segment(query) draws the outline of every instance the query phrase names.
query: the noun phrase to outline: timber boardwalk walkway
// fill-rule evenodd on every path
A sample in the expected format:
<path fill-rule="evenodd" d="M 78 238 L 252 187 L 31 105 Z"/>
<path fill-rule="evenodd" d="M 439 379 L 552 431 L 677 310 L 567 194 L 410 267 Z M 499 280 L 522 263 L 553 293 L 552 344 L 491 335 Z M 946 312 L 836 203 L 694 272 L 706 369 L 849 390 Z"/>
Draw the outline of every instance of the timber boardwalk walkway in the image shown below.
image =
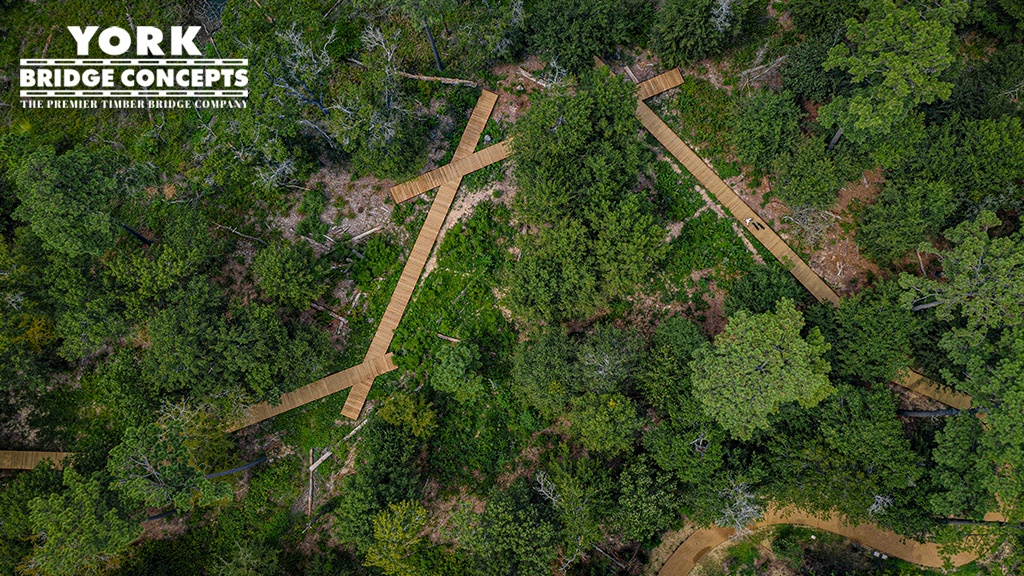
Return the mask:
<path fill-rule="evenodd" d="M 66 452 L 17 451 L 0 450 L 0 469 L 32 470 L 39 463 L 47 460 L 53 463 L 56 468 L 61 468 L 63 460 L 73 454 Z"/>
<path fill-rule="evenodd" d="M 404 202 L 433 188 L 440 187 L 419 234 L 362 364 L 330 375 L 284 395 L 276 407 L 264 402 L 250 407 L 242 418 L 225 431 L 232 432 L 346 389 L 351 389 L 341 414 L 353 419 L 358 418 L 375 377 L 398 368 L 387 351 L 457 192 L 463 176 L 509 157 L 511 138 L 477 152 L 473 151 L 497 100 L 495 93 L 484 90 L 473 111 L 450 163 L 390 189 L 390 194 L 396 203 Z M 839 297 L 736 193 L 645 104 L 644 100 L 682 84 L 683 78 L 678 69 L 673 69 L 637 85 L 638 104 L 636 114 L 645 128 L 705 186 L 737 219 L 746 224 L 749 231 L 819 300 L 838 304 Z M 951 391 L 912 371 L 906 371 L 899 382 L 902 386 L 956 408 L 965 409 L 971 406 L 970 396 Z M 30 469 L 43 460 L 53 460 L 57 465 L 70 453 L 58 452 L 0 451 L 0 469 Z"/>
<path fill-rule="evenodd" d="M 638 103 L 636 115 L 647 130 L 722 204 L 767 249 L 772 253 L 819 302 L 839 303 L 839 295 L 797 255 L 788 244 L 707 165 L 643 100 L 643 95 L 651 92 L 650 87 L 658 80 L 657 86 L 663 91 L 683 83 L 681 76 L 676 69 L 674 77 L 669 72 L 640 84 L 638 91 Z M 907 370 L 897 383 L 913 391 L 955 408 L 964 409 L 971 407 L 971 397 L 942 386 L 911 370 Z"/>
<path fill-rule="evenodd" d="M 670 153 L 680 161 L 715 198 L 729 210 L 735 218 L 745 224 L 748 231 L 784 265 L 817 300 L 838 304 L 839 297 L 778 235 L 756 212 L 752 209 L 694 152 L 641 100 L 637 109 L 637 115 L 644 126 Z"/>
<path fill-rule="evenodd" d="M 440 187 L 403 269 L 397 285 L 368 350 L 366 360 L 385 355 L 427 261 L 460 185 L 463 174 L 459 174 L 450 179 L 439 183 Z M 479 99 L 453 156 L 451 166 L 474 157 L 473 153 L 487 120 L 497 100 L 497 94 L 484 90 Z M 349 393 L 342 414 L 352 419 L 358 418 L 373 382 L 372 378 L 356 384 Z M 396 202 L 404 201 L 435 186 L 420 190 L 425 184 L 410 187 L 408 182 L 404 189 L 400 185 L 392 188 L 391 193 Z M 484 150 L 486 151 L 501 146 L 502 152 L 499 159 L 507 158 L 507 149 L 503 141 Z M 434 172 L 430 172 L 412 182 L 423 181 L 424 177 Z"/>

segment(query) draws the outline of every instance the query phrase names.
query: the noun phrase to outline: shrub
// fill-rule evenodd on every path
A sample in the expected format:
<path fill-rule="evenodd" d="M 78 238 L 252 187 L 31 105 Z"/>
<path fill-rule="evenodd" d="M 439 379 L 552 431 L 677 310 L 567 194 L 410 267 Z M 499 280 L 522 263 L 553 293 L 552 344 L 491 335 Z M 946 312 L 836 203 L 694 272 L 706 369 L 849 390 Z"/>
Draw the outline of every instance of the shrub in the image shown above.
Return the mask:
<path fill-rule="evenodd" d="M 757 93 L 743 103 L 740 115 L 736 118 L 733 139 L 736 146 L 736 154 L 743 163 L 753 166 L 757 171 L 765 171 L 771 168 L 776 157 L 791 150 L 795 145 L 799 136 L 799 125 L 801 113 L 790 92 L 775 93 L 770 91 L 763 91 Z"/>

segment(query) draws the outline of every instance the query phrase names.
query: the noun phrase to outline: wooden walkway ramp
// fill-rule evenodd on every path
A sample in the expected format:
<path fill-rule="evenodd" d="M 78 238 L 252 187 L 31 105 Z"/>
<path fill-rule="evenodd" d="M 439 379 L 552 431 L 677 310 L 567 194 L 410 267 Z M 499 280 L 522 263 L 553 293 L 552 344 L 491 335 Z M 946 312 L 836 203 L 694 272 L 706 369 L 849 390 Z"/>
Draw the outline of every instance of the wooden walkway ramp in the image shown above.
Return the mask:
<path fill-rule="evenodd" d="M 60 452 L 20 451 L 12 451 L 0 450 L 0 469 L 32 470 L 39 463 L 45 461 L 51 461 L 59 470 L 62 466 L 62 463 L 64 459 L 72 455 L 72 453 Z"/>
<path fill-rule="evenodd" d="M 407 306 L 460 185 L 463 174 L 461 173 L 451 179 L 440 183 L 440 189 L 435 197 L 399 279 L 398 283 L 367 352 L 367 359 L 385 354 Z M 473 154 L 479 138 L 497 100 L 497 94 L 484 90 L 479 99 L 453 156 L 452 166 L 476 157 L 483 153 Z M 349 393 L 342 414 L 353 419 L 358 418 L 373 382 L 371 378 L 356 384 Z M 434 180 L 423 180 L 436 169 L 407 184 L 392 188 L 391 193 L 397 202 L 399 198 L 408 199 L 433 187 L 422 188 Z M 501 148 L 500 153 L 493 156 L 499 160 L 508 156 L 508 150 L 504 141 L 487 148 L 484 152 Z M 408 186 L 416 181 L 420 184 Z"/>
<path fill-rule="evenodd" d="M 668 151 L 682 163 L 715 198 L 729 210 L 765 248 L 769 250 L 818 301 L 838 305 L 839 297 L 778 235 L 765 221 L 738 196 L 732 189 L 643 102 L 642 97 L 638 104 L 637 115 L 643 124 Z M 913 391 L 955 408 L 964 409 L 971 407 L 971 397 L 942 386 L 911 370 L 907 370 L 897 383 Z M 650 92 L 649 84 L 664 78 L 669 89 L 682 82 L 681 75 L 676 84 L 670 85 L 675 79 L 667 73 L 639 85 L 638 96 Z"/>
<path fill-rule="evenodd" d="M 970 395 L 955 391 L 939 384 L 912 370 L 906 369 L 904 373 L 895 380 L 897 384 L 917 393 L 935 400 L 953 408 L 964 410 L 971 408 L 973 399 Z"/>
<path fill-rule="evenodd" d="M 648 80 L 641 82 L 637 85 L 637 97 L 639 101 L 645 100 L 682 84 L 684 80 L 682 75 L 678 68 L 673 69 Z"/>
<path fill-rule="evenodd" d="M 757 213 L 753 210 L 694 152 L 641 100 L 637 109 L 637 115 L 643 124 L 667 150 L 683 164 L 710 193 L 734 215 L 794 276 L 817 300 L 838 303 L 839 297 L 778 235 Z"/>
<path fill-rule="evenodd" d="M 370 381 L 380 375 L 398 369 L 392 360 L 392 356 L 388 354 L 366 359 L 363 363 L 325 377 L 310 384 L 281 396 L 279 405 L 273 406 L 264 402 L 249 408 L 243 418 L 228 428 L 226 432 L 232 432 L 273 417 L 290 410 L 326 397 L 339 391 L 351 388 L 363 382 Z"/>
<path fill-rule="evenodd" d="M 404 201 L 438 187 L 447 182 L 458 179 L 496 162 L 506 159 L 509 155 L 511 139 L 506 139 L 478 152 L 472 153 L 460 159 L 455 159 L 450 163 L 430 171 L 410 181 L 392 188 L 391 193 L 393 199 L 397 202 Z"/>

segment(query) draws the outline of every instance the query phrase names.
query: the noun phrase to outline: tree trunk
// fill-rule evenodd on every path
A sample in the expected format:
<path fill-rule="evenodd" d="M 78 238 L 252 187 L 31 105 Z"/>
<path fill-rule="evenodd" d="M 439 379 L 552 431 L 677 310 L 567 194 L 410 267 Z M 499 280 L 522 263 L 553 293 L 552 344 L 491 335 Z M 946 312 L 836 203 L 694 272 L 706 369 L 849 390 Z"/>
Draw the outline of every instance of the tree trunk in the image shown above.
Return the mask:
<path fill-rule="evenodd" d="M 443 67 L 434 39 L 425 13 L 423 18 L 426 29 L 428 40 L 432 50 L 437 68 L 439 72 L 443 72 Z"/>
<path fill-rule="evenodd" d="M 843 132 L 843 128 L 839 128 L 831 140 L 826 150 L 832 150 L 838 142 Z"/>
<path fill-rule="evenodd" d="M 147 246 L 152 245 L 154 241 L 147 238 L 137 231 L 130 227 L 117 221 L 117 225 L 133 236 L 138 240 Z"/>
<path fill-rule="evenodd" d="M 945 409 L 943 410 L 922 411 L 908 410 L 897 410 L 897 415 L 900 416 L 916 418 L 934 417 L 957 416 L 961 411 L 957 409 Z"/>
<path fill-rule="evenodd" d="M 989 409 L 980 407 L 964 410 L 955 409 L 951 408 L 949 409 L 926 411 L 904 410 L 897 410 L 897 415 L 900 416 L 916 418 L 955 416 L 964 413 L 968 414 L 987 413 Z"/>

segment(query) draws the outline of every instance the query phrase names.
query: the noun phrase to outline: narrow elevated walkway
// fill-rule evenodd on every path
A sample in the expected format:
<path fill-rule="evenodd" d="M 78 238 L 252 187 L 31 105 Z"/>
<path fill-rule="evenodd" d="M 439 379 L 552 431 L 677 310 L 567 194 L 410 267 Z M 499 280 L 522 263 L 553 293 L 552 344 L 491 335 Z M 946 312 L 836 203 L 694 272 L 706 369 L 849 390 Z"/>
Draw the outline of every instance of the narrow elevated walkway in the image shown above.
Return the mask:
<path fill-rule="evenodd" d="M 480 151 L 455 160 L 448 164 L 430 171 L 410 181 L 392 188 L 391 192 L 392 198 L 398 201 L 403 201 L 438 187 L 449 181 L 461 178 L 486 166 L 505 159 L 509 156 L 511 139 L 506 139 Z"/>
<path fill-rule="evenodd" d="M 697 179 L 710 192 L 773 254 L 816 299 L 836 304 L 839 300 L 838 296 L 778 235 L 757 213 L 753 210 L 696 154 L 641 100 L 637 109 L 637 115 L 643 124 L 667 150 L 683 164 Z"/>
<path fill-rule="evenodd" d="M 72 453 L 62 452 L 18 451 L 12 451 L 0 450 L 0 469 L 7 469 L 30 470 L 42 461 L 51 461 L 58 469 L 62 467 L 62 463 L 64 459 L 72 455 Z"/>
<path fill-rule="evenodd" d="M 969 395 L 952 390 L 939 384 L 912 370 L 907 369 L 896 381 L 896 383 L 912 391 L 935 400 L 953 408 L 964 410 L 971 408 L 973 399 Z"/>
<path fill-rule="evenodd" d="M 461 182 L 462 173 L 452 179 L 442 182 L 401 274 L 397 285 L 372 341 L 366 356 L 367 360 L 386 353 L 438 236 Z M 455 152 L 450 166 L 473 156 L 474 149 L 497 100 L 496 93 L 484 91 L 479 99 Z M 342 414 L 351 419 L 358 418 L 373 382 L 373 378 L 357 383 L 349 393 Z M 397 203 L 399 198 L 408 199 L 421 192 L 412 193 L 420 188 L 406 186 L 404 193 L 397 186 L 390 191 Z M 505 147 L 503 142 L 487 148 L 491 150 L 499 146 Z M 502 158 L 507 157 L 507 148 L 504 152 Z"/>
<path fill-rule="evenodd" d="M 838 306 L 839 297 L 778 235 L 756 212 L 752 209 L 687 145 L 642 100 L 638 102 L 637 115 L 642 123 L 668 151 L 682 163 L 686 169 L 730 211 L 764 247 L 770 251 L 819 302 L 829 302 Z M 915 392 L 955 408 L 964 409 L 971 407 L 971 396 L 953 391 L 936 383 L 913 371 L 907 370 L 897 383 Z M 667 73 L 640 84 L 638 95 L 651 91 L 646 85 L 658 81 L 669 89 L 683 82 L 680 75 L 675 85 L 676 78 Z"/>
<path fill-rule="evenodd" d="M 363 363 L 325 377 L 310 384 L 281 396 L 279 405 L 273 406 L 264 402 L 249 408 L 243 418 L 228 428 L 226 432 L 232 432 L 273 417 L 290 410 L 323 398 L 340 391 L 354 387 L 363 382 L 371 382 L 378 376 L 398 368 L 392 361 L 392 355 L 388 354 L 366 359 Z"/>

